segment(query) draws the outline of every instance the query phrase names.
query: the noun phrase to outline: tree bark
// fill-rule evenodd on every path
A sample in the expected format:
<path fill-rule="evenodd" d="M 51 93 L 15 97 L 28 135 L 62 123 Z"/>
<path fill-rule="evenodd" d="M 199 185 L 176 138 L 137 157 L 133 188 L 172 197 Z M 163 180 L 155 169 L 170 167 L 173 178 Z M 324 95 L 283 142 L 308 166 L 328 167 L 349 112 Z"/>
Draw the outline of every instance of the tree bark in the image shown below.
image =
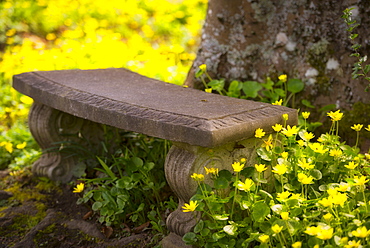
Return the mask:
<path fill-rule="evenodd" d="M 207 64 L 207 70 L 213 79 L 225 78 L 227 83 L 236 80 L 242 81 L 251 80 L 262 82 L 269 76 L 276 79 L 281 74 L 287 74 L 289 78 L 299 78 L 305 83 L 305 90 L 297 96 L 297 100 L 305 99 L 310 101 L 318 108 L 330 104 L 336 104 L 337 109 L 352 110 L 356 102 L 364 104 L 357 108 L 366 108 L 361 113 L 366 125 L 370 122 L 370 93 L 364 91 L 369 82 L 365 80 L 351 79 L 352 67 L 357 58 L 349 56 L 353 52 L 346 25 L 341 17 L 345 8 L 354 7 L 353 17 L 361 25 L 353 31 L 360 34 L 356 41 L 362 45 L 360 53 L 370 55 L 370 2 L 366 0 L 345 0 L 341 1 L 333 0 L 288 0 L 284 1 L 262 0 L 209 0 L 206 20 L 203 28 L 202 39 L 197 56 L 189 73 L 185 84 L 197 88 L 202 88 L 201 82 L 195 78 L 195 73 L 200 64 Z"/>

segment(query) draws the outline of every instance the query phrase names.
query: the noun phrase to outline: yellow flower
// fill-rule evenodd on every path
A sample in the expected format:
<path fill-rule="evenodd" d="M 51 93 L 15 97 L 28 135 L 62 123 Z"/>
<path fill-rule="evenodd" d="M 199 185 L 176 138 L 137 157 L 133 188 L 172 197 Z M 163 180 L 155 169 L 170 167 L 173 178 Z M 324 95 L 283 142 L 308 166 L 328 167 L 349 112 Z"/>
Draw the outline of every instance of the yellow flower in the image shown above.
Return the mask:
<path fill-rule="evenodd" d="M 246 158 L 241 158 L 240 161 L 241 163 L 245 163 L 246 162 Z"/>
<path fill-rule="evenodd" d="M 265 134 L 266 133 L 262 130 L 264 129 L 259 128 L 257 129 L 256 129 L 255 133 L 255 137 L 260 138 L 262 138 Z"/>
<path fill-rule="evenodd" d="M 263 142 L 262 147 L 265 147 L 267 151 L 271 151 L 269 150 L 273 148 L 272 140 L 273 142 L 272 134 L 271 136 L 270 134 L 268 139 L 263 141 L 264 143 Z"/>
<path fill-rule="evenodd" d="M 244 183 L 241 181 L 240 180 L 237 186 L 239 190 L 246 191 L 250 191 L 251 189 L 254 184 L 253 180 L 252 180 L 249 178 L 247 178 Z"/>
<path fill-rule="evenodd" d="M 304 119 L 308 119 L 310 115 L 310 112 L 302 112 L 302 115 Z"/>
<path fill-rule="evenodd" d="M 324 215 L 323 218 L 328 221 L 332 219 L 333 217 L 334 216 L 330 213 L 328 213 Z"/>
<path fill-rule="evenodd" d="M 84 189 L 84 183 L 81 183 L 77 184 L 73 191 L 73 193 L 79 193 L 83 191 Z"/>
<path fill-rule="evenodd" d="M 356 168 L 358 165 L 359 164 L 355 164 L 353 161 L 349 162 L 349 164 L 343 166 L 345 167 L 352 170 Z"/>
<path fill-rule="evenodd" d="M 289 212 L 281 212 L 280 214 L 282 219 L 284 220 L 288 220 L 289 218 Z"/>
<path fill-rule="evenodd" d="M 360 132 L 363 126 L 363 124 L 356 124 L 352 126 L 351 125 L 351 129 L 352 129 L 359 132 L 359 130 Z"/>
<path fill-rule="evenodd" d="M 354 179 L 355 183 L 354 185 L 362 186 L 366 184 L 364 183 L 366 183 L 370 180 L 366 180 L 366 176 L 361 176 L 361 178 L 358 178 L 358 176 L 355 176 Z"/>
<path fill-rule="evenodd" d="M 279 76 L 278 79 L 283 82 L 286 82 L 287 80 L 287 75 L 285 74 L 283 74 Z"/>
<path fill-rule="evenodd" d="M 303 135 L 303 139 L 306 141 L 308 141 L 312 139 L 312 137 L 313 139 L 315 135 L 313 133 L 309 132 L 305 132 Z"/>
<path fill-rule="evenodd" d="M 297 200 L 301 198 L 301 194 L 298 193 L 294 194 L 296 193 L 292 193 L 290 197 L 290 199 L 297 199 Z"/>
<path fill-rule="evenodd" d="M 212 93 L 212 88 L 209 88 L 205 89 L 205 92 L 210 93 Z"/>
<path fill-rule="evenodd" d="M 342 154 L 342 150 L 338 149 L 332 149 L 334 150 L 330 150 L 329 155 L 333 157 L 340 157 Z"/>
<path fill-rule="evenodd" d="M 282 175 L 286 173 L 288 169 L 286 165 L 282 164 L 279 164 L 274 167 L 273 168 L 272 172 L 273 172 L 277 174 Z"/>
<path fill-rule="evenodd" d="M 183 207 L 182 206 L 183 210 L 181 211 L 186 212 L 192 212 L 196 210 L 194 209 L 196 209 L 198 205 L 197 201 L 190 201 L 190 204 L 185 203 Z"/>
<path fill-rule="evenodd" d="M 289 197 L 291 193 L 287 191 L 280 193 L 277 194 L 277 198 L 280 202 L 281 201 L 288 199 L 288 197 Z"/>
<path fill-rule="evenodd" d="M 207 65 L 205 64 L 203 64 L 199 66 L 199 69 L 203 71 L 206 71 L 207 69 Z"/>
<path fill-rule="evenodd" d="M 370 230 L 366 230 L 368 229 L 364 226 L 357 228 L 356 230 L 351 232 L 353 236 L 360 238 L 365 238 L 369 236 L 370 232 Z"/>
<path fill-rule="evenodd" d="M 260 236 L 259 235 L 259 239 L 258 237 L 259 241 L 261 241 L 263 243 L 267 243 L 269 239 L 269 236 L 264 234 Z"/>
<path fill-rule="evenodd" d="M 323 240 L 327 240 L 332 238 L 333 237 L 333 233 L 334 229 L 332 228 L 326 229 L 328 228 L 320 228 L 320 230 L 316 236 L 318 238 Z"/>
<path fill-rule="evenodd" d="M 232 165 L 233 169 L 235 172 L 239 172 L 243 169 L 244 165 L 242 162 L 242 164 L 239 162 L 234 162 Z"/>
<path fill-rule="evenodd" d="M 300 129 L 296 127 L 298 126 L 292 126 L 291 128 L 289 124 L 287 127 L 288 128 L 283 128 L 282 132 L 285 136 L 289 137 L 293 137 L 292 136 L 297 134 L 299 130 Z"/>
<path fill-rule="evenodd" d="M 299 146 L 303 147 L 304 145 L 305 147 L 305 142 L 302 140 L 298 140 L 297 142 Z"/>
<path fill-rule="evenodd" d="M 304 232 L 309 235 L 314 236 L 316 236 L 320 230 L 320 229 L 319 227 L 311 226 L 312 227 L 307 227 L 305 231 Z"/>
<path fill-rule="evenodd" d="M 25 104 L 32 104 L 33 103 L 33 99 L 25 95 L 23 95 L 20 97 L 20 101 Z"/>
<path fill-rule="evenodd" d="M 313 182 L 313 178 L 312 176 L 308 176 L 303 173 L 298 173 L 298 181 L 302 183 L 303 184 L 312 184 Z"/>
<path fill-rule="evenodd" d="M 339 184 L 338 191 L 345 192 L 350 190 L 350 185 L 348 183 L 344 183 L 342 182 Z"/>
<path fill-rule="evenodd" d="M 283 126 L 280 124 L 276 124 L 273 126 L 272 127 L 275 132 L 278 132 L 282 130 Z"/>
<path fill-rule="evenodd" d="M 17 149 L 21 149 L 25 148 L 27 143 L 25 142 L 22 143 L 17 145 L 16 147 Z"/>
<path fill-rule="evenodd" d="M 15 35 L 17 31 L 15 30 L 17 29 L 11 28 L 13 29 L 9 29 L 5 34 L 7 36 L 11 36 Z"/>
<path fill-rule="evenodd" d="M 316 143 L 309 144 L 309 146 L 314 152 L 323 154 L 327 152 L 328 150 L 329 149 L 324 149 L 324 145 L 323 145 L 319 143 L 315 142 Z"/>
<path fill-rule="evenodd" d="M 329 207 L 333 204 L 332 203 L 328 198 L 323 198 L 323 199 L 318 201 L 318 203 L 325 207 Z"/>
<path fill-rule="evenodd" d="M 329 188 L 327 191 L 328 195 L 330 196 L 334 196 L 338 194 L 338 189 L 336 188 Z"/>
<path fill-rule="evenodd" d="M 370 126 L 369 124 L 367 128 L 365 128 L 365 130 L 370 131 Z"/>
<path fill-rule="evenodd" d="M 342 193 L 338 193 L 338 194 L 331 196 L 330 195 L 328 199 L 334 204 L 337 205 L 341 205 L 343 207 L 345 202 L 346 202 L 348 198 L 347 195 L 348 194 Z"/>
<path fill-rule="evenodd" d="M 277 105 L 281 106 L 282 105 L 282 101 L 284 100 L 281 99 L 277 101 L 276 100 L 273 104 L 272 102 L 272 105 Z"/>
<path fill-rule="evenodd" d="M 207 175 L 210 174 L 216 175 L 217 176 L 219 171 L 218 168 L 213 168 L 213 167 L 208 169 L 207 167 L 204 167 L 205 170 Z"/>
<path fill-rule="evenodd" d="M 343 248 L 358 248 L 363 247 L 361 244 L 361 243 L 360 239 L 359 241 L 354 241 L 354 240 L 352 241 L 348 241 L 348 244 L 343 246 L 345 247 Z"/>
<path fill-rule="evenodd" d="M 6 150 L 10 153 L 12 153 L 14 151 L 13 144 L 9 142 L 6 142 L 5 147 Z"/>
<path fill-rule="evenodd" d="M 303 243 L 299 241 L 297 242 L 296 242 L 292 244 L 292 248 L 301 248 L 302 244 Z"/>
<path fill-rule="evenodd" d="M 255 164 L 255 168 L 257 171 L 257 172 L 261 173 L 267 169 L 265 165 L 263 164 Z"/>
<path fill-rule="evenodd" d="M 331 111 L 326 114 L 333 120 L 331 121 L 340 121 L 342 118 L 343 117 L 343 113 L 340 113 L 340 110 L 338 110 L 334 112 Z"/>
<path fill-rule="evenodd" d="M 306 159 L 304 158 L 302 158 L 298 160 L 298 166 L 299 166 L 303 169 L 313 169 L 315 165 L 310 163 L 311 162 L 306 161 Z"/>
<path fill-rule="evenodd" d="M 285 121 L 287 121 L 289 119 L 289 115 L 287 114 L 283 114 L 282 116 Z"/>
<path fill-rule="evenodd" d="M 287 158 L 289 154 L 287 153 L 289 152 L 285 152 L 281 153 L 282 158 L 285 159 Z"/>
<path fill-rule="evenodd" d="M 191 176 L 191 178 L 192 178 L 196 181 L 204 181 L 204 175 L 202 174 L 193 173 Z"/>
<path fill-rule="evenodd" d="M 277 234 L 281 232 L 283 228 L 283 226 L 278 226 L 280 225 L 276 224 L 275 225 L 271 227 L 272 231 Z"/>

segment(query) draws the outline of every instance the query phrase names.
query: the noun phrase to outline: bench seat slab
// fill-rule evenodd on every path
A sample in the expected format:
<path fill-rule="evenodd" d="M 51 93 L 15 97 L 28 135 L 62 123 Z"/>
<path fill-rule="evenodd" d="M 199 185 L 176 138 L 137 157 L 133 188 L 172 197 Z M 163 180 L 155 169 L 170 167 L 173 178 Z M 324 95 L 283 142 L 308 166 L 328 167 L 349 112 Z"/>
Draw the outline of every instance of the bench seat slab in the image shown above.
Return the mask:
<path fill-rule="evenodd" d="M 119 128 L 169 140 L 205 147 L 213 147 L 240 140 L 253 136 L 255 129 L 259 127 L 267 127 L 271 132 L 271 126 L 282 121 L 281 116 L 286 113 L 291 116 L 289 122 L 296 123 L 296 110 L 280 106 L 222 96 L 179 86 L 148 78 L 122 68 L 113 68 L 111 69 L 51 71 L 31 72 L 15 75 L 13 81 L 13 87 L 22 93 L 31 97 L 36 101 L 66 113 L 85 119 Z"/>

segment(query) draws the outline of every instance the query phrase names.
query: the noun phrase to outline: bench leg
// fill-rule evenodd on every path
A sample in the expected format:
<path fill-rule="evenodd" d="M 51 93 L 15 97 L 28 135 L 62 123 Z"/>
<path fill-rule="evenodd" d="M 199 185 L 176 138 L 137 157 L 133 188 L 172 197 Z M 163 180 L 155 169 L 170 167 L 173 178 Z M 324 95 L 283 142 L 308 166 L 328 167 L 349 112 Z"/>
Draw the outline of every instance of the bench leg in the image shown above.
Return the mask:
<path fill-rule="evenodd" d="M 194 173 L 200 173 L 206 176 L 205 183 L 211 183 L 206 175 L 204 167 L 210 168 L 213 167 L 221 170 L 225 169 L 230 170 L 233 162 L 247 157 L 247 165 L 252 165 L 254 160 L 255 148 L 255 140 L 250 139 L 237 143 L 230 144 L 215 148 L 206 148 L 179 143 L 174 143 L 167 156 L 165 166 L 166 178 L 171 188 L 179 198 L 179 204 L 178 209 L 171 213 L 167 219 L 166 224 L 170 232 L 168 236 L 163 239 L 162 244 L 163 248 L 191 247 L 185 245 L 182 240 L 182 236 L 193 229 L 200 217 L 199 213 L 190 212 L 186 213 L 181 210 L 184 203 L 189 203 L 190 198 L 195 194 L 197 187 L 197 183 L 190 177 Z"/>
<path fill-rule="evenodd" d="M 29 117 L 29 127 L 32 134 L 36 141 L 42 149 L 43 153 L 39 159 L 33 165 L 33 173 L 38 176 L 45 176 L 55 181 L 66 182 L 71 180 L 79 162 L 79 158 L 70 153 L 65 153 L 63 147 L 69 147 L 65 144 L 77 144 L 77 146 L 86 147 L 86 143 L 95 144 L 99 144 L 104 138 L 104 132 L 102 125 L 85 120 L 68 114 L 39 103 L 35 102 L 30 110 Z"/>

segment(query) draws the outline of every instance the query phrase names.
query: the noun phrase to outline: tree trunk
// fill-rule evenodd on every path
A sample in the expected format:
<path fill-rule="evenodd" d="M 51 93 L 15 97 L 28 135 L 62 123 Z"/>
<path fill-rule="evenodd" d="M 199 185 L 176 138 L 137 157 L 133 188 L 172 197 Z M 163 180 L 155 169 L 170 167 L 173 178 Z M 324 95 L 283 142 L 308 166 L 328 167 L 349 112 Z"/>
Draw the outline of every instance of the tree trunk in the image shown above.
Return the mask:
<path fill-rule="evenodd" d="M 297 100 L 305 99 L 310 101 L 318 108 L 330 104 L 335 104 L 338 109 L 350 111 L 356 109 L 361 115 L 360 120 L 352 111 L 344 114 L 356 123 L 370 124 L 370 93 L 364 91 L 369 82 L 362 80 L 351 79 L 352 67 L 357 58 L 349 56 L 353 52 L 346 25 L 341 17 L 345 8 L 354 7 L 353 17 L 361 25 L 353 31 L 360 34 L 356 41 L 362 45 L 360 53 L 370 55 L 370 0 L 345 0 L 341 1 L 335 0 L 288 0 L 284 1 L 262 0 L 210 0 L 206 20 L 203 28 L 202 41 L 196 58 L 186 81 L 187 85 L 197 88 L 202 88 L 201 82 L 195 78 L 195 72 L 201 64 L 207 64 L 207 70 L 213 79 L 225 78 L 227 83 L 233 80 L 245 81 L 252 80 L 262 82 L 269 76 L 276 79 L 279 74 L 287 74 L 289 78 L 297 78 L 302 80 L 306 86 L 304 92 L 298 95 Z"/>

